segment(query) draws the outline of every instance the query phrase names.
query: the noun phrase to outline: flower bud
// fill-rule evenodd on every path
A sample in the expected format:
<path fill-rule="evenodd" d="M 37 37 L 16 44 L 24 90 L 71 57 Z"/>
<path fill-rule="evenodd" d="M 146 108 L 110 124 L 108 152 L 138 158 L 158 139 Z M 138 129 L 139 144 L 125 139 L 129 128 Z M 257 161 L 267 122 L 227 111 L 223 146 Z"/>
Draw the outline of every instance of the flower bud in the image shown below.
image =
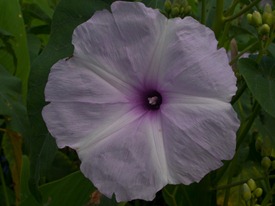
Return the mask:
<path fill-rule="evenodd" d="M 245 201 L 249 201 L 250 200 L 252 195 L 251 196 L 251 191 L 248 185 L 246 184 L 248 183 L 244 183 L 242 186 L 243 198 Z"/>
<path fill-rule="evenodd" d="M 262 188 L 256 188 L 254 192 L 252 193 L 258 198 L 262 195 L 263 191 Z"/>
<path fill-rule="evenodd" d="M 257 11 L 254 11 L 252 15 L 252 23 L 257 27 L 261 25 L 262 25 L 262 18 L 261 14 Z"/>
<path fill-rule="evenodd" d="M 182 5 L 180 8 L 180 15 L 183 16 L 185 15 L 185 9 Z"/>
<path fill-rule="evenodd" d="M 252 14 L 248 13 L 246 17 L 247 17 L 247 20 L 249 24 L 252 24 Z"/>
<path fill-rule="evenodd" d="M 179 8 L 180 7 L 174 6 L 176 7 L 172 7 L 171 13 L 172 17 L 176 17 L 179 16 L 180 11 Z"/>
<path fill-rule="evenodd" d="M 268 3 L 267 3 L 264 8 L 264 13 L 271 13 L 272 11 L 271 5 Z"/>
<path fill-rule="evenodd" d="M 192 9 L 190 5 L 187 5 L 184 10 L 185 14 L 187 14 L 191 12 L 191 8 Z"/>
<path fill-rule="evenodd" d="M 249 179 L 247 182 L 247 184 L 252 192 L 253 191 L 257 188 L 255 187 L 257 187 L 255 181 L 253 179 Z"/>
<path fill-rule="evenodd" d="M 166 0 L 164 4 L 164 8 L 167 13 L 170 13 L 172 6 L 172 5 L 170 0 Z"/>
<path fill-rule="evenodd" d="M 266 24 L 263 24 L 259 29 L 259 34 L 264 35 L 268 35 L 270 31 L 270 26 Z"/>
<path fill-rule="evenodd" d="M 270 158 L 266 156 L 267 157 L 263 157 L 261 163 L 262 167 L 266 170 L 268 170 L 270 168 L 271 164 L 271 162 Z"/>
<path fill-rule="evenodd" d="M 261 137 L 257 137 L 255 143 L 255 147 L 256 151 L 260 152 L 262 148 L 263 143 L 263 139 Z"/>
<path fill-rule="evenodd" d="M 269 24 L 267 25 L 271 26 L 273 22 L 273 17 L 272 13 L 267 13 L 265 12 L 262 17 L 263 23 L 265 24 Z"/>

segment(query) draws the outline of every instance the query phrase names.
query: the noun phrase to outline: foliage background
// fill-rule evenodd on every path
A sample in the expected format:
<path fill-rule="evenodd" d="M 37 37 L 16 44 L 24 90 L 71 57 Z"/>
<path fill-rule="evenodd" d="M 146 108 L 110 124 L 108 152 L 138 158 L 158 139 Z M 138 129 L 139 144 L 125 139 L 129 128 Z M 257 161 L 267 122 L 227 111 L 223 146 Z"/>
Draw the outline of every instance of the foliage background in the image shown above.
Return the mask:
<path fill-rule="evenodd" d="M 231 64 L 238 79 L 238 92 L 231 102 L 241 119 L 241 125 L 237 135 L 237 145 L 235 157 L 230 161 L 225 162 L 223 167 L 209 174 L 199 183 L 194 183 L 188 186 L 180 185 L 168 185 L 161 191 L 157 193 L 157 197 L 151 202 L 137 200 L 126 203 L 116 203 L 114 199 L 109 199 L 101 195 L 93 186 L 91 182 L 85 178 L 79 170 L 79 161 L 75 152 L 69 148 L 58 150 L 54 140 L 49 133 L 41 116 L 41 110 L 46 103 L 44 99 L 44 89 L 51 66 L 61 58 L 69 57 L 72 53 L 71 36 L 75 27 L 90 18 L 95 11 L 109 8 L 112 0 L 0 0 L 0 205 L 48 205 L 55 206 L 65 205 L 69 206 L 80 205 L 167 205 L 171 206 L 224 205 L 274 205 L 275 185 L 274 179 L 275 175 L 275 69 L 274 19 L 270 27 L 270 32 L 263 35 L 256 26 L 249 24 L 246 18 L 247 13 L 252 13 L 255 9 L 264 15 L 263 1 L 257 0 L 208 0 L 190 0 L 186 2 L 178 0 L 172 1 L 172 8 L 188 3 L 191 9 L 190 15 L 214 30 L 220 47 L 224 47 L 231 52 Z M 171 18 L 178 15 L 170 15 L 164 0 L 142 0 L 147 6 L 160 9 L 164 14 Z M 259 188 L 263 189 L 263 194 L 258 197 L 250 188 L 248 192 L 243 185 L 253 178 Z M 250 54 L 249 58 L 240 58 L 243 53 Z M 250 193 L 251 197 L 248 201 L 245 195 Z"/>

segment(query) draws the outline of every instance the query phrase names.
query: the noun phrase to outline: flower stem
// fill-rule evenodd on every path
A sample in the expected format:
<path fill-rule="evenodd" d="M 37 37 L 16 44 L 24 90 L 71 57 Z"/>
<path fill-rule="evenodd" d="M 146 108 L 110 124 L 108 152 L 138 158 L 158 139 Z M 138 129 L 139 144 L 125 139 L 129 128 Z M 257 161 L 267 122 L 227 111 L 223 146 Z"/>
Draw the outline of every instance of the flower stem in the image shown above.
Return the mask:
<path fill-rule="evenodd" d="M 272 199 L 273 196 L 272 196 L 275 191 L 275 183 L 272 188 L 266 195 L 261 204 L 262 206 L 266 206 L 269 205 L 269 200 Z"/>
<path fill-rule="evenodd" d="M 232 4 L 227 11 L 226 10 L 225 16 L 232 15 L 234 12 L 235 8 L 239 2 L 239 0 L 234 0 Z"/>
<path fill-rule="evenodd" d="M 205 24 L 206 18 L 206 1 L 204 0 L 202 0 L 201 15 L 201 23 L 204 24 Z"/>
<path fill-rule="evenodd" d="M 248 85 L 244 82 L 241 86 L 237 91 L 235 97 L 234 95 L 230 103 L 233 105 L 235 104 L 242 95 L 245 90 L 246 90 L 247 86 Z"/>
<path fill-rule="evenodd" d="M 239 148 L 245 137 L 249 131 L 255 119 L 258 115 L 258 112 L 259 114 L 261 108 L 259 104 L 256 101 L 255 104 L 253 108 L 253 112 L 249 118 L 248 119 L 248 120 L 241 124 L 240 128 L 237 133 L 237 153 L 239 150 Z"/>
<path fill-rule="evenodd" d="M 175 186 L 175 189 L 173 193 L 171 195 L 170 192 L 165 188 L 164 187 L 164 191 L 172 200 L 172 204 L 170 205 L 177 206 L 177 203 L 175 199 L 175 195 L 178 189 L 178 186 Z"/>
<path fill-rule="evenodd" d="M 218 36 L 219 38 L 219 35 L 222 30 L 223 25 L 224 21 L 223 11 L 224 7 L 224 0 L 217 0 L 216 3 L 216 12 L 215 19 L 213 27 L 213 30 L 217 38 Z"/>
<path fill-rule="evenodd" d="M 250 179 L 252 178 L 248 178 L 246 179 L 232 183 L 230 184 L 217 186 L 213 188 L 210 189 L 211 191 L 216 190 L 222 190 L 233 187 L 241 185 L 245 183 Z M 253 176 L 253 180 L 257 181 L 259 180 L 263 180 L 267 177 L 258 177 L 254 178 Z M 275 179 L 275 175 L 270 175 L 269 174 L 268 179 Z"/>
<path fill-rule="evenodd" d="M 229 177 L 227 181 L 227 185 L 228 185 L 232 184 L 233 174 L 235 169 L 236 163 L 237 165 L 238 156 L 241 150 L 240 151 L 240 146 L 244 140 L 251 127 L 261 108 L 259 104 L 256 101 L 255 104 L 253 108 L 253 111 L 251 115 L 248 119 L 248 120 L 242 123 L 237 133 L 237 142 L 236 153 L 233 160 L 230 162 L 228 175 Z M 230 187 L 226 189 L 225 194 L 223 205 L 223 206 L 227 206 L 228 204 L 229 197 L 230 193 Z"/>
<path fill-rule="evenodd" d="M 239 12 L 231 16 L 227 17 L 224 18 L 225 23 L 226 22 L 231 21 L 235 19 L 244 14 L 257 4 L 262 0 L 256 0 L 251 3 L 251 4 L 244 8 Z"/>
<path fill-rule="evenodd" d="M 226 41 L 226 38 L 229 32 L 229 31 L 231 24 L 230 23 L 226 23 L 225 26 L 221 39 L 219 41 L 218 46 L 219 48 L 223 47 Z"/>

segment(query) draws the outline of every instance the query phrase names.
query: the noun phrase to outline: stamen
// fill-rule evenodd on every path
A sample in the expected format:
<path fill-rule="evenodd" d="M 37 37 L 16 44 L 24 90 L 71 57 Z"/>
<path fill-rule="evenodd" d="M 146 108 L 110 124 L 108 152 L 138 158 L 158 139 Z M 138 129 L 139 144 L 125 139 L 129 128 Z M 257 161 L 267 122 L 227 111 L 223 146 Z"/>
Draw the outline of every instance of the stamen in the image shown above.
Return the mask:
<path fill-rule="evenodd" d="M 159 109 L 161 104 L 162 104 L 162 97 L 160 93 L 158 91 L 154 90 L 150 90 L 145 92 L 143 92 L 141 97 L 145 107 L 148 110 L 157 110 Z"/>
<path fill-rule="evenodd" d="M 154 97 L 149 97 L 148 100 L 150 105 L 156 105 L 158 101 L 158 97 L 156 96 L 152 96 Z"/>

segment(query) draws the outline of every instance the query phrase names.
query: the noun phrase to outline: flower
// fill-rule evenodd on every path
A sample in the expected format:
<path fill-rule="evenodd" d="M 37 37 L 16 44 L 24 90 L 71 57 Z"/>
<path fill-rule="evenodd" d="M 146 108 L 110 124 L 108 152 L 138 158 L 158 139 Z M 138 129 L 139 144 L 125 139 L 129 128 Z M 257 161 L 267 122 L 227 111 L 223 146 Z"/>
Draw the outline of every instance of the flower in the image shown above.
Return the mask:
<path fill-rule="evenodd" d="M 94 184 L 100 192 L 109 197 L 115 194 L 117 201 L 126 201 L 134 199 L 152 200 L 157 192 L 167 184 L 188 184 L 199 181 L 209 172 L 222 166 L 222 160 L 232 159 L 235 148 L 235 134 L 239 124 L 237 117 L 229 102 L 236 91 L 236 79 L 229 65 L 225 49 L 217 49 L 217 42 L 212 31 L 199 23 L 191 17 L 168 19 L 157 10 L 145 7 L 143 3 L 135 3 L 116 1 L 111 6 L 111 12 L 105 10 L 96 12 L 91 19 L 77 27 L 73 34 L 74 53 L 72 58 L 58 61 L 51 69 L 45 91 L 46 101 L 50 102 L 43 110 L 43 117 L 51 134 L 56 138 L 57 145 L 61 148 L 68 146 L 76 150 L 81 161 L 80 169 Z"/>

